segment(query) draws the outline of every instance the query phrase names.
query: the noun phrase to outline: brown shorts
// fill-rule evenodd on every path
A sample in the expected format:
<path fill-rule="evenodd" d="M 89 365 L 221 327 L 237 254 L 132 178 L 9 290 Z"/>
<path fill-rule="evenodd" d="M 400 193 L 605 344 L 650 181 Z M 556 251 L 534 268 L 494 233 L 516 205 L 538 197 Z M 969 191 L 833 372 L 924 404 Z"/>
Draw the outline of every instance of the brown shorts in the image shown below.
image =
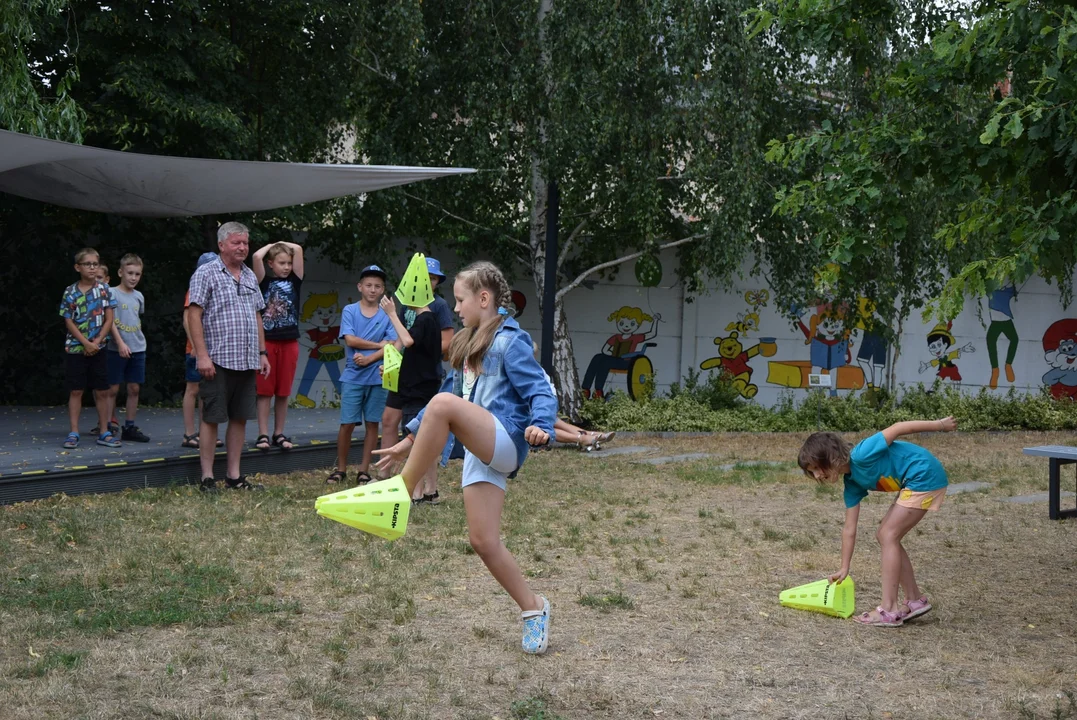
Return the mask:
<path fill-rule="evenodd" d="M 199 396 L 202 401 L 202 421 L 212 424 L 219 424 L 234 420 L 248 420 L 257 418 L 256 370 L 241 371 L 226 369 L 214 364 L 215 374 L 212 379 L 202 378 L 199 389 Z"/>
<path fill-rule="evenodd" d="M 896 504 L 904 507 L 929 511 L 935 511 L 939 509 L 943 503 L 946 492 L 946 488 L 944 487 L 937 490 L 920 492 L 913 491 L 907 488 L 900 490 Z"/>

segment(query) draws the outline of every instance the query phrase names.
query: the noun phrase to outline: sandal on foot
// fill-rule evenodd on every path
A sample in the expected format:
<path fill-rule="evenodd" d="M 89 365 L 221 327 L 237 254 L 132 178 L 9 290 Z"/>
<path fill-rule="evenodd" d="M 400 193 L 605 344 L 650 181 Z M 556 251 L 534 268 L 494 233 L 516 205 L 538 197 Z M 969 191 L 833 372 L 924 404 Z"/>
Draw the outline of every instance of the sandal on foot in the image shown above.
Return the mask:
<path fill-rule="evenodd" d="M 283 450 L 291 450 L 294 446 L 292 440 L 281 433 L 273 435 L 272 441 L 272 445 Z"/>
<path fill-rule="evenodd" d="M 932 607 L 924 595 L 920 599 L 911 601 L 906 603 L 907 610 L 901 614 L 902 619 L 905 621 L 921 616 L 931 611 Z"/>
<path fill-rule="evenodd" d="M 543 602 L 543 608 L 539 610 L 526 611 L 521 614 L 523 625 L 522 648 L 525 653 L 532 654 L 544 654 L 548 648 L 550 625 L 550 604 L 546 598 L 541 598 Z"/>
<path fill-rule="evenodd" d="M 592 433 L 592 440 L 589 444 L 584 444 L 583 437 L 589 433 L 581 430 L 578 434 L 578 438 L 576 444 L 578 449 L 584 452 L 590 452 L 596 449 L 596 444 Z"/>
<path fill-rule="evenodd" d="M 866 612 L 858 616 L 854 617 L 854 621 L 861 624 L 876 627 L 899 627 L 903 624 L 904 620 L 903 616 L 899 613 L 891 613 L 878 606 L 875 611 L 870 612 Z M 872 617 L 873 612 L 875 613 L 876 617 Z"/>
<path fill-rule="evenodd" d="M 264 450 L 268 450 L 271 448 L 270 439 L 268 435 L 262 434 L 257 437 L 255 444 L 256 449 Z"/>
<path fill-rule="evenodd" d="M 373 482 L 373 478 L 365 471 L 359 471 L 356 476 L 357 485 L 364 485 L 368 483 Z"/>
<path fill-rule="evenodd" d="M 215 444 L 215 447 L 219 448 L 224 446 L 224 442 L 220 439 L 218 439 Z"/>
<path fill-rule="evenodd" d="M 62 446 L 66 449 L 74 449 L 78 447 L 79 443 L 80 437 L 79 433 L 71 432 L 67 436 Z"/>
<path fill-rule="evenodd" d="M 331 485 L 343 482 L 347 479 L 347 475 L 346 471 L 334 470 L 326 479 L 325 484 Z"/>
<path fill-rule="evenodd" d="M 598 434 L 596 438 L 599 443 L 606 443 L 612 440 L 616 435 L 616 431 L 607 432 Z"/>
<path fill-rule="evenodd" d="M 200 447 L 199 442 L 199 438 L 198 434 L 190 435 L 184 434 L 182 444 L 181 442 L 181 447 L 198 449 Z"/>

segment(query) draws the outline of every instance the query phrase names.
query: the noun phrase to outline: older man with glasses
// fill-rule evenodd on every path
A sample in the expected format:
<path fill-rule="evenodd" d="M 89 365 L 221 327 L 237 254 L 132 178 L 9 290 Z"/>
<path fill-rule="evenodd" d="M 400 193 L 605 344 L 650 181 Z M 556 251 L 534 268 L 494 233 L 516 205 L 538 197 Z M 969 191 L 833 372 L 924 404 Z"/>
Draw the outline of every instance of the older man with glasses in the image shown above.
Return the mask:
<path fill-rule="evenodd" d="M 256 372 L 269 375 L 270 367 L 266 354 L 261 314 L 265 303 L 254 272 L 243 263 L 249 253 L 249 229 L 238 222 L 227 222 L 218 229 L 219 257 L 197 269 L 190 282 L 189 329 L 198 371 L 202 377 L 199 392 L 203 407 L 199 444 L 202 477 L 200 490 L 214 493 L 217 489 L 213 465 L 219 423 L 227 422 L 225 443 L 227 460 L 225 482 L 228 489 L 262 490 L 261 485 L 248 482 L 240 472 L 240 459 L 244 446 L 246 421 L 257 417 Z"/>

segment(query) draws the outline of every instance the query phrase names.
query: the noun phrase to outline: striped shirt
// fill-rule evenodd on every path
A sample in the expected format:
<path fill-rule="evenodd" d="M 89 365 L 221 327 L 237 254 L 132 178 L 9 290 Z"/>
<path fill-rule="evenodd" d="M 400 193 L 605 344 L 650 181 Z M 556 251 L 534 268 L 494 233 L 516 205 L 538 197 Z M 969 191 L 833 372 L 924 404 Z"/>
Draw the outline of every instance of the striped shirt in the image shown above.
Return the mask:
<path fill-rule="evenodd" d="M 189 294 L 190 303 L 203 309 L 202 323 L 206 348 L 212 362 L 223 368 L 240 371 L 260 369 L 258 326 L 262 320 L 255 314 L 264 308 L 264 301 L 254 272 L 243 264 L 238 282 L 219 257 L 197 269 L 191 279 Z"/>

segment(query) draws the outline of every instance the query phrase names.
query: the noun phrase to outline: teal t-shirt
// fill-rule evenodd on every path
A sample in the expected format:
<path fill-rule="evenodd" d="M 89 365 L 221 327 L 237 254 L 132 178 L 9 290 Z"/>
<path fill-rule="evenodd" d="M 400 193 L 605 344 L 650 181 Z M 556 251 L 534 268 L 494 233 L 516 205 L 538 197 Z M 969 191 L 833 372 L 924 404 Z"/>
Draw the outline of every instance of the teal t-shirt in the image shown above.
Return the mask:
<path fill-rule="evenodd" d="M 844 476 L 844 497 L 846 508 L 852 508 L 859 504 L 870 491 L 897 492 L 904 487 L 916 492 L 926 492 L 940 489 L 949 485 L 946 473 L 940 462 L 927 449 L 908 442 L 896 441 L 888 445 L 881 431 L 856 444 L 850 455 L 850 473 Z"/>

